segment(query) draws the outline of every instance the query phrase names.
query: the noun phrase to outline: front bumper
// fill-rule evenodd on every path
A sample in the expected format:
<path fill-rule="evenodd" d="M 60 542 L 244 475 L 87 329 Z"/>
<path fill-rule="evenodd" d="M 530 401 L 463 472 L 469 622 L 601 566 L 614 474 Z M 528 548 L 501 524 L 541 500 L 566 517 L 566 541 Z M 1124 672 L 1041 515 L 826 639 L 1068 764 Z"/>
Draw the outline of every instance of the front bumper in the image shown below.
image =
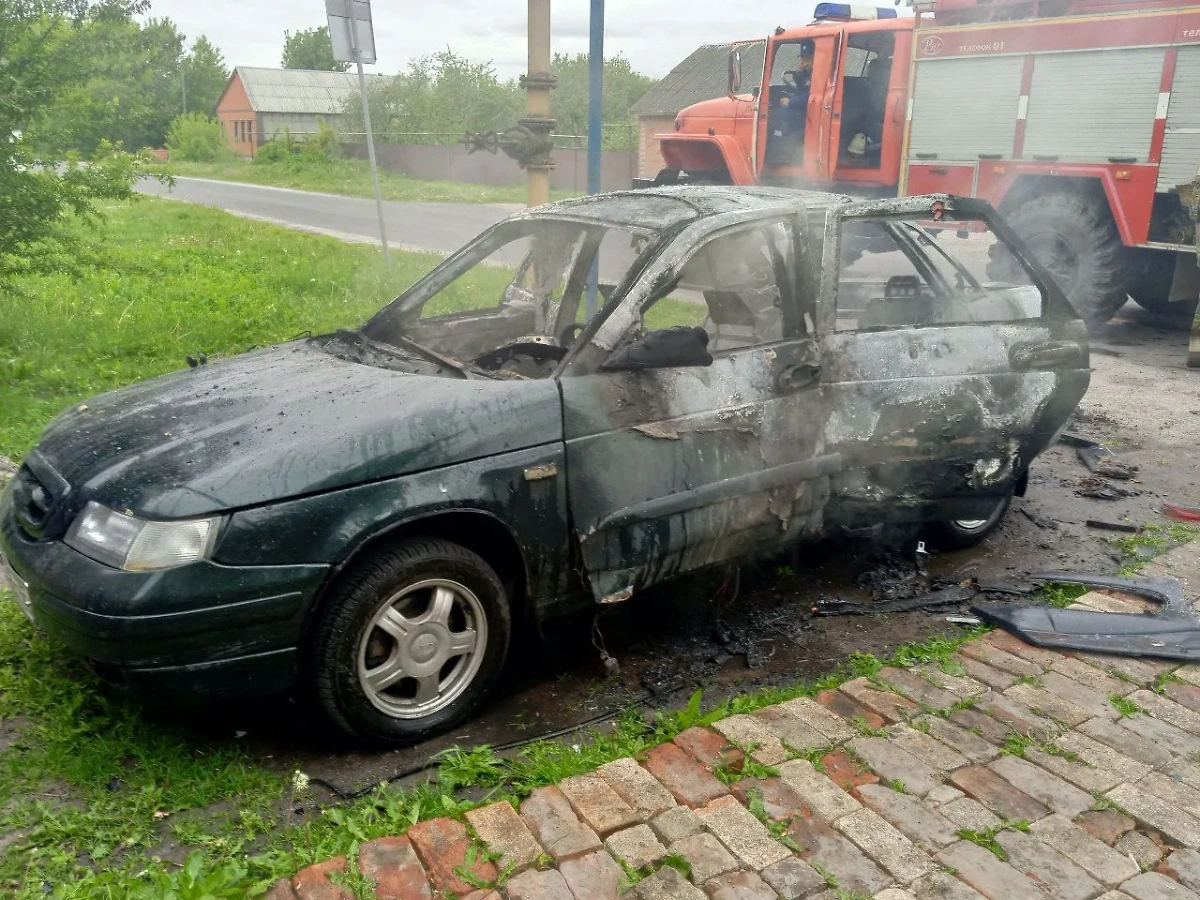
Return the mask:
<path fill-rule="evenodd" d="M 329 570 L 325 565 L 260 566 L 223 566 L 209 561 L 157 572 L 135 573 L 116 570 L 85 557 L 59 541 L 33 541 L 18 526 L 7 493 L 0 494 L 0 552 L 27 587 L 28 611 L 38 626 L 93 663 L 99 674 L 142 695 L 207 697 L 273 693 L 287 688 L 294 681 L 303 629 L 310 605 Z"/>

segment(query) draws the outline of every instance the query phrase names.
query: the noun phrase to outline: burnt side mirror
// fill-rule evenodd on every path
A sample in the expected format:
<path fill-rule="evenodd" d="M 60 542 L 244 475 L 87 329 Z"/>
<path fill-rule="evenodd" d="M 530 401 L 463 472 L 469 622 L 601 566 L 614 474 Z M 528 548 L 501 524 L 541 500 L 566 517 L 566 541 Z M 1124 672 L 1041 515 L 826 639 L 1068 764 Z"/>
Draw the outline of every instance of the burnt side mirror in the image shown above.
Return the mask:
<path fill-rule="evenodd" d="M 663 368 L 706 367 L 713 363 L 713 358 L 708 349 L 709 336 L 705 328 L 690 326 L 675 326 L 667 329 L 650 332 L 643 337 L 617 349 L 600 368 L 606 371 L 639 371 Z"/>
<path fill-rule="evenodd" d="M 741 71 L 742 57 L 740 49 L 735 48 L 729 53 L 728 92 L 731 95 L 736 95 L 741 93 Z"/>

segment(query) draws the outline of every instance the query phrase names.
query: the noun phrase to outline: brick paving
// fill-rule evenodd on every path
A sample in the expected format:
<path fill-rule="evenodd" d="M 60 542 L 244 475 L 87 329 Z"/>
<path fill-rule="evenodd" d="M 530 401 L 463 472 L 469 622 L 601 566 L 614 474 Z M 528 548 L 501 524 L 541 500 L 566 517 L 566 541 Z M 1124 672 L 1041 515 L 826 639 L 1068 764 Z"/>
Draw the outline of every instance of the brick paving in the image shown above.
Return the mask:
<path fill-rule="evenodd" d="M 504 802 L 471 811 L 462 822 L 447 818 L 416 824 L 403 836 L 382 838 L 360 846 L 356 864 L 375 883 L 378 900 L 454 897 L 480 900 L 829 900 L 843 897 L 912 900 L 1200 900 L 1200 667 L 1039 649 L 998 630 L 959 650 L 948 672 L 935 667 L 891 668 L 820 694 L 690 730 L 637 758 L 619 760 L 554 787 L 539 788 L 517 808 Z M 339 856 L 277 883 L 267 895 L 274 900 L 315 900 L 350 897 L 343 885 L 348 862 Z M 1200 608 L 1200 545 L 1188 545 L 1149 565 L 1147 573 L 1183 577 L 1189 597 Z M 1080 598 L 1080 607 L 1138 613 L 1143 607 L 1126 599 L 1097 593 Z M 778 774 L 724 784 L 713 773 L 737 771 L 746 755 Z M 1108 698 L 1125 696 L 1143 711 L 1125 717 Z M 991 831 L 973 842 L 962 835 Z M 626 871 L 643 873 L 633 886 Z"/>

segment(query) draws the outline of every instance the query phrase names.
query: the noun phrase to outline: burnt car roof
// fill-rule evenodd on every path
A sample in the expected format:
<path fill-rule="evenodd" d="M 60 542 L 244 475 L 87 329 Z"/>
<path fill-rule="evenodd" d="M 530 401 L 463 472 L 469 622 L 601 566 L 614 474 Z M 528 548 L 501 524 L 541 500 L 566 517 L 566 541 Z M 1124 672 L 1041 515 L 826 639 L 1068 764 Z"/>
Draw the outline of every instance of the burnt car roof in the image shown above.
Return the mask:
<path fill-rule="evenodd" d="M 633 226 L 657 230 L 670 230 L 707 216 L 754 208 L 769 209 L 785 205 L 794 206 L 797 210 L 845 205 L 854 202 L 852 198 L 843 194 L 769 187 L 694 186 L 688 185 L 609 193 L 561 201 L 531 210 L 516 217 L 555 217 L 590 220 L 616 226 Z"/>

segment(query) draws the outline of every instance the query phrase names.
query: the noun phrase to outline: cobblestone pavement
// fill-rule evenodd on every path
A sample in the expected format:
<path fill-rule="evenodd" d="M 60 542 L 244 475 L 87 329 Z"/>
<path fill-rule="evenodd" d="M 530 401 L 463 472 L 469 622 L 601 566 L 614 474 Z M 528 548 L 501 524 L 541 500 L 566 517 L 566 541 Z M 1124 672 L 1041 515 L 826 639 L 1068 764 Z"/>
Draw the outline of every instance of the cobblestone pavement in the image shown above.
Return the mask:
<path fill-rule="evenodd" d="M 415 824 L 405 835 L 362 844 L 357 865 L 375 884 L 379 900 L 457 897 L 486 900 L 599 900 L 621 896 L 626 870 L 648 872 L 624 894 L 636 900 L 860 900 L 1200 900 L 1200 666 L 1041 650 L 998 630 L 960 649 L 955 666 L 881 670 L 877 676 L 852 680 L 836 689 L 689 730 L 637 759 L 622 759 L 535 792 L 516 809 L 504 801 L 466 813 L 466 822 L 445 818 Z M 351 900 L 352 895 L 328 877 L 348 864 L 340 857 L 305 869 L 271 889 L 269 900 Z M 1149 565 L 1147 573 L 1183 577 L 1191 600 L 1200 607 L 1200 545 L 1192 543 Z M 1146 608 L 1140 601 L 1094 592 L 1078 601 L 1084 607 L 1137 614 Z M 724 783 L 713 772 L 746 769 L 740 746 L 779 775 Z M 485 843 L 490 853 L 471 851 L 473 842 Z"/>

